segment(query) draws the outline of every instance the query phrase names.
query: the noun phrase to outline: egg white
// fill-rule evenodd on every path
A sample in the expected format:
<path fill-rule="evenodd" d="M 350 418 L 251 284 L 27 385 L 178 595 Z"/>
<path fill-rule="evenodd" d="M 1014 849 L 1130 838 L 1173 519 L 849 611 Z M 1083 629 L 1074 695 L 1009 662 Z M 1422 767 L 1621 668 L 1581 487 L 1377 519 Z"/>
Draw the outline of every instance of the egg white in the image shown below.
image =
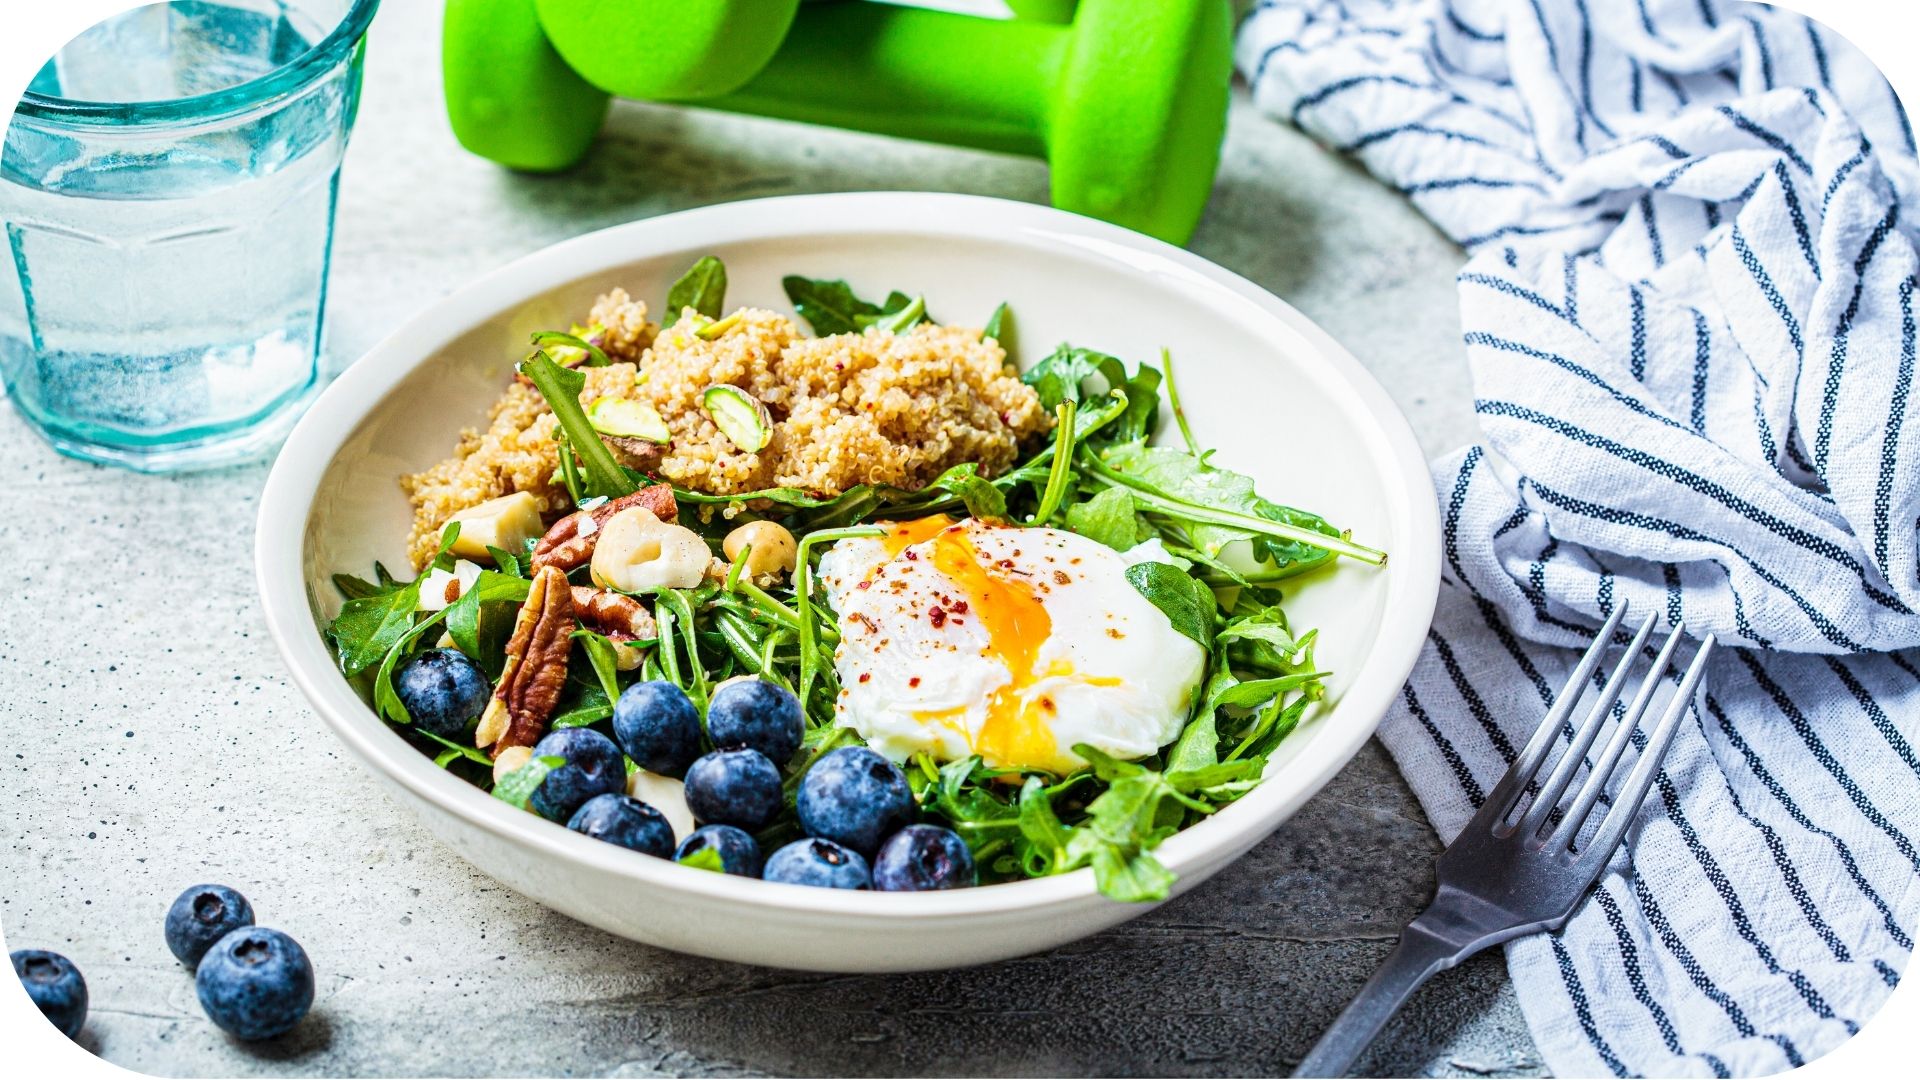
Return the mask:
<path fill-rule="evenodd" d="M 819 569 L 842 636 L 834 658 L 841 685 L 837 721 L 860 734 L 879 752 L 899 762 L 923 750 L 939 762 L 980 754 L 989 765 L 1069 771 L 1086 763 L 1071 747 L 1082 742 L 1122 760 L 1144 757 L 1178 737 L 1204 671 L 1205 654 L 1123 577 L 1131 563 L 1168 557 L 1155 543 L 1124 554 L 1076 534 L 1048 528 L 1016 528 L 966 519 L 927 539 L 906 543 L 906 536 L 842 541 L 823 556 Z M 984 579 L 988 596 L 1007 596 L 1001 586 L 1025 591 L 1043 608 L 1050 630 L 1034 649 L 1031 670 L 1010 671 L 1008 642 L 996 640 L 974 594 Z M 1013 687 L 999 698 L 1000 718 L 988 734 L 997 692 Z M 959 562 L 961 551 L 971 557 L 978 571 Z M 1010 723 L 1022 732 L 1018 739 L 1005 738 Z M 942 555 L 957 574 L 942 572 Z M 1021 719 L 1008 721 L 1009 702 Z"/>

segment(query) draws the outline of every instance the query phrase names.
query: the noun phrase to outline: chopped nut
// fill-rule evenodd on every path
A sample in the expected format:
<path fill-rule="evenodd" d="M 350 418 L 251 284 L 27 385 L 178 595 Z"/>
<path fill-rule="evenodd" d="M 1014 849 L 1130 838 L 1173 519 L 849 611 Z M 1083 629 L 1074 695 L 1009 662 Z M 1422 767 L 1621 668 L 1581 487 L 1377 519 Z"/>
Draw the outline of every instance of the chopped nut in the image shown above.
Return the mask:
<path fill-rule="evenodd" d="M 657 588 L 691 588 L 700 583 L 713 559 L 705 541 L 689 528 L 660 520 L 646 507 L 631 507 L 614 514 L 600 529 L 591 560 L 593 583 L 625 592 L 647 592 Z"/>
<path fill-rule="evenodd" d="M 610 518 L 624 510 L 636 507 L 648 508 L 660 521 L 673 522 L 677 520 L 677 508 L 670 485 L 656 484 L 585 511 L 577 511 L 562 518 L 551 527 L 535 546 L 531 564 L 536 567 L 553 565 L 567 572 L 587 563 L 591 558 L 597 544 L 601 528 Z"/>
<path fill-rule="evenodd" d="M 589 627 L 616 641 L 649 640 L 657 637 L 657 627 L 651 614 L 638 599 L 614 591 L 583 586 L 572 586 L 571 591 L 577 617 Z"/>
<path fill-rule="evenodd" d="M 743 550 L 747 551 L 747 560 L 744 569 L 749 576 L 758 577 L 792 572 L 796 565 L 797 546 L 793 534 L 777 523 L 763 520 L 746 523 L 732 530 L 723 541 L 723 550 L 729 561 L 738 561 Z"/>
<path fill-rule="evenodd" d="M 476 731 L 476 746 L 492 746 L 495 757 L 509 747 L 534 745 L 545 732 L 565 683 L 575 617 L 571 589 L 563 572 L 552 566 L 536 570 L 505 651 L 505 666 L 494 696 L 499 710 L 491 702 Z"/>
<path fill-rule="evenodd" d="M 495 757 L 493 767 L 493 779 L 496 784 L 502 781 L 506 776 L 528 763 L 532 758 L 532 748 L 528 746 L 512 746 L 504 749 Z"/>

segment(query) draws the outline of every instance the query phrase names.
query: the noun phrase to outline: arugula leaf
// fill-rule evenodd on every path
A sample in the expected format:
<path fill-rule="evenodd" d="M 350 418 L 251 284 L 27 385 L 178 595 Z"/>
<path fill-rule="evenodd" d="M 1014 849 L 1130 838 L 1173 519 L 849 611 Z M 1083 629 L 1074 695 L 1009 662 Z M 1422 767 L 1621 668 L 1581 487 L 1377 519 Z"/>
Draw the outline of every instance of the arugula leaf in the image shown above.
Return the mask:
<path fill-rule="evenodd" d="M 1122 441 L 1144 440 L 1154 432 L 1157 422 L 1161 376 L 1157 370 L 1141 364 L 1134 374 L 1119 387 L 1127 397 L 1128 404 L 1112 437 Z"/>
<path fill-rule="evenodd" d="M 1101 490 L 1091 498 L 1067 507 L 1066 522 L 1069 529 L 1116 550 L 1128 551 L 1151 535 L 1138 516 L 1134 499 L 1125 487 L 1110 487 Z"/>
<path fill-rule="evenodd" d="M 724 864 L 718 849 L 713 847 L 704 847 L 685 856 L 677 857 L 675 861 L 684 866 L 697 869 L 724 873 Z"/>
<path fill-rule="evenodd" d="M 883 313 L 880 307 L 855 296 L 850 286 L 844 280 L 818 280 L 790 274 L 782 279 L 783 288 L 798 314 L 809 323 L 817 336 L 859 332 L 864 325 L 857 320 L 861 316 L 874 317 Z"/>
<path fill-rule="evenodd" d="M 701 258 L 670 287 L 666 296 L 666 308 L 661 324 L 663 328 L 674 325 L 684 309 L 689 307 L 710 319 L 720 318 L 728 285 L 726 270 L 721 260 L 711 255 Z"/>
<path fill-rule="evenodd" d="M 447 631 L 458 649 L 486 669 L 498 666 L 511 620 L 488 619 L 485 605 L 524 602 L 530 592 L 530 581 L 491 570 L 482 570 L 473 583 L 445 612 Z M 497 670 L 489 670 L 488 675 L 498 675 Z"/>
<path fill-rule="evenodd" d="M 374 594 L 347 601 L 326 631 L 326 635 L 332 642 L 344 675 L 349 678 L 356 677 L 383 659 L 396 642 L 413 626 L 413 616 L 419 601 L 419 583 L 416 581 L 389 593 Z"/>
<path fill-rule="evenodd" d="M 1342 540 L 1342 533 L 1319 516 L 1270 502 L 1257 494 L 1252 480 L 1245 475 L 1205 463 L 1183 450 L 1131 442 L 1110 447 L 1095 464 L 1095 472 L 1109 472 L 1138 490 L 1157 491 L 1179 502 L 1264 520 Z M 1151 505 L 1147 508 L 1180 520 L 1197 547 L 1213 557 L 1234 540 L 1253 540 L 1257 554 L 1277 567 L 1304 570 L 1333 559 L 1333 553 L 1319 545 L 1276 537 L 1195 517 L 1189 519 L 1181 507 Z"/>
<path fill-rule="evenodd" d="M 1093 350 L 1062 344 L 1054 352 L 1023 374 L 1022 381 L 1034 388 L 1043 408 L 1052 411 L 1063 401 L 1082 402 L 1084 391 L 1083 384 L 1097 375 L 1103 378 L 1110 389 L 1123 389 L 1127 384 L 1123 363 L 1118 358 Z"/>
<path fill-rule="evenodd" d="M 564 765 L 565 758 L 555 755 L 531 758 L 527 763 L 511 772 L 494 785 L 492 792 L 494 797 L 524 810 L 528 808 L 528 801 L 535 790 L 539 788 L 551 771 Z"/>
<path fill-rule="evenodd" d="M 1005 493 L 991 482 L 979 476 L 977 463 L 967 462 L 947 469 L 924 488 L 920 494 L 928 492 L 944 492 L 960 498 L 964 503 L 970 516 L 990 520 L 1004 520 L 1008 514 Z"/>
<path fill-rule="evenodd" d="M 894 293 L 889 302 L 889 306 L 882 309 L 882 316 L 871 320 L 869 325 L 894 333 L 901 333 L 928 319 L 924 297 L 916 297 L 896 309 L 891 307 L 893 297 L 903 297 L 903 294 Z"/>
<path fill-rule="evenodd" d="M 606 697 L 605 691 L 596 683 L 582 686 L 574 701 L 555 715 L 549 722 L 550 729 L 555 730 L 565 728 L 586 726 L 608 718 L 613 714 L 613 702 Z"/>
<path fill-rule="evenodd" d="M 1061 823 L 1054 809 L 1045 784 L 1038 777 L 1030 776 L 1024 780 L 1018 801 L 1018 824 L 1026 845 L 1022 860 L 1023 869 L 1030 876 L 1041 876 L 1054 872 L 1054 868 L 1063 866 L 1068 860 L 1067 849 L 1072 837 L 1072 831 Z"/>
<path fill-rule="evenodd" d="M 464 759 L 488 766 L 492 765 L 492 760 L 485 751 L 475 747 L 458 744 L 420 728 L 414 728 L 414 733 L 441 745 L 446 748 L 434 759 L 443 769 L 453 760 Z"/>
<path fill-rule="evenodd" d="M 588 496 L 621 497 L 637 490 L 636 482 L 618 464 L 589 421 L 578 399 L 585 386 L 585 376 L 579 372 L 559 366 L 543 353 L 521 363 L 520 369 L 541 393 L 584 468 L 583 485 Z"/>
<path fill-rule="evenodd" d="M 331 640 L 345 676 L 353 679 L 387 656 L 412 627 L 419 599 L 420 579 L 401 585 L 392 581 L 383 567 L 376 563 L 376 572 L 382 587 L 393 586 L 388 590 L 349 600 L 326 630 L 325 636 Z M 456 541 L 460 530 L 459 521 L 452 521 L 443 529 L 440 544 L 433 561 L 437 565 Z"/>
<path fill-rule="evenodd" d="M 1217 764 L 1219 759 L 1219 736 L 1217 728 L 1217 714 L 1215 708 L 1209 705 L 1198 710 L 1198 714 L 1187 724 L 1167 755 L 1167 767 L 1171 773 Z"/>
<path fill-rule="evenodd" d="M 1205 650 L 1211 651 L 1214 637 L 1214 620 L 1217 604 L 1211 589 L 1184 570 L 1165 562 L 1148 561 L 1128 565 L 1124 575 L 1131 585 L 1166 615 L 1175 630 L 1195 641 Z"/>
<path fill-rule="evenodd" d="M 990 339 L 994 340 L 1004 347 L 1008 344 L 1003 337 L 1004 331 L 1010 317 L 1010 311 L 1007 302 L 1002 302 L 993 311 L 982 330 L 981 336 L 983 340 Z"/>
<path fill-rule="evenodd" d="M 615 647 L 609 638 L 597 632 L 585 628 L 574 631 L 572 637 L 580 641 L 603 693 L 609 702 L 617 700 L 621 692 L 617 679 L 617 663 Z"/>
<path fill-rule="evenodd" d="M 1001 772 L 984 767 L 977 755 L 941 766 L 938 783 L 932 790 L 927 809 L 945 818 L 949 824 L 976 852 L 993 842 L 1022 835 L 1021 810 L 994 793 L 986 783 Z"/>
<path fill-rule="evenodd" d="M 376 573 L 382 580 L 375 582 L 369 582 L 360 578 L 342 573 L 333 574 L 332 580 L 336 587 L 348 601 L 387 595 L 399 590 L 404 585 L 391 579 L 380 564 L 375 563 Z"/>
<path fill-rule="evenodd" d="M 1127 903 L 1165 899 L 1175 878 L 1149 852 L 1179 827 L 1186 801 L 1160 774 L 1134 763 L 1118 761 L 1088 745 L 1078 743 L 1073 750 L 1092 763 L 1096 774 L 1110 786 L 1088 806 L 1087 820 L 1075 829 L 1066 849 L 1070 866 L 1092 865 L 1100 891 L 1110 898 Z"/>
<path fill-rule="evenodd" d="M 492 545 L 487 545 L 486 549 L 489 555 L 494 561 L 499 572 L 510 576 L 524 578 L 528 576 L 518 557 Z"/>

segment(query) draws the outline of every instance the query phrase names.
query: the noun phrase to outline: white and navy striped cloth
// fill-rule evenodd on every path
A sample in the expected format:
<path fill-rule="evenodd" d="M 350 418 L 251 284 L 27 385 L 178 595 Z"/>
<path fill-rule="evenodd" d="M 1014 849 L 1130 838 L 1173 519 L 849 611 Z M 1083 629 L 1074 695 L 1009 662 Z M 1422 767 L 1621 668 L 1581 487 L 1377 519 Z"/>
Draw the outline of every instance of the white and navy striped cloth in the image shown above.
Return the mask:
<path fill-rule="evenodd" d="M 1781 1071 L 1835 1048 L 1874 1014 L 1904 971 L 1920 930 L 1920 543 L 1920 401 L 1915 401 L 1915 138 L 1887 83 L 1859 51 L 1800 14 L 1718 0 L 1327 0 L 1261 4 L 1241 26 L 1237 56 L 1260 107 L 1363 161 L 1470 251 L 1459 280 L 1465 339 L 1485 442 L 1434 465 L 1444 527 L 1444 582 L 1430 643 L 1381 734 L 1444 839 L 1454 836 L 1513 757 L 1599 620 L 1619 603 L 1726 643 L 1642 813 L 1631 850 L 1564 930 L 1507 946 L 1520 1003 L 1548 1065 L 1559 1075 L 1752 1075 Z"/>

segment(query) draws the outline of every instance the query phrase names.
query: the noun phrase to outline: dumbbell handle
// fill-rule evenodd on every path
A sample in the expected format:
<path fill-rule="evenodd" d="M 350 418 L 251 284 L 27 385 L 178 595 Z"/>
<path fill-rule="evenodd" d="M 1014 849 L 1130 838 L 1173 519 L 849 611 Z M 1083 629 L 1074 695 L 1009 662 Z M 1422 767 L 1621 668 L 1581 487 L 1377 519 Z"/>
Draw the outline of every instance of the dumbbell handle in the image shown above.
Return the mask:
<path fill-rule="evenodd" d="M 766 67 L 737 92 L 692 103 L 744 113 L 1027 155 L 1045 155 L 1049 89 L 1070 37 L 1063 26 L 1002 20 L 871 3 L 802 4 L 783 46 Z"/>

